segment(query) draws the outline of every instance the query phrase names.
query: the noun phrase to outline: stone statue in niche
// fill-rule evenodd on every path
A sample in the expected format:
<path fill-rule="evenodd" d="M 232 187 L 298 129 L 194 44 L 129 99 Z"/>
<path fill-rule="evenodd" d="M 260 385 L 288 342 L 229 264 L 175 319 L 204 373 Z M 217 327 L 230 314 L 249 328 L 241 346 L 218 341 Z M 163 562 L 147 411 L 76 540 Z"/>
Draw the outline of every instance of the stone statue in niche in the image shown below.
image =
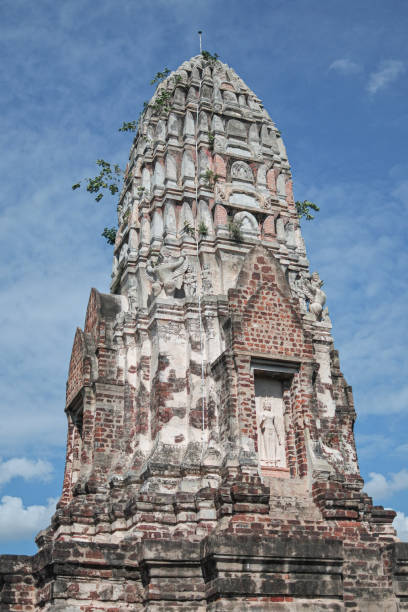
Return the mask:
<path fill-rule="evenodd" d="M 329 321 L 329 315 L 327 307 L 323 308 L 326 302 L 326 295 L 322 288 L 324 282 L 320 279 L 319 274 L 315 271 L 311 276 L 302 271 L 299 276 L 293 283 L 292 288 L 300 300 L 301 308 L 302 312 L 307 312 L 307 303 L 309 306 L 309 312 L 316 321 Z"/>
<path fill-rule="evenodd" d="M 189 264 L 184 277 L 184 283 L 185 293 L 187 297 L 192 297 L 196 295 L 197 285 L 197 277 L 195 268 L 190 264 Z"/>
<path fill-rule="evenodd" d="M 202 286 L 203 294 L 206 295 L 210 295 L 213 293 L 212 276 L 211 269 L 209 264 L 204 264 L 202 268 Z"/>
<path fill-rule="evenodd" d="M 326 294 L 321 288 L 324 283 L 320 278 L 318 272 L 313 272 L 309 280 L 305 284 L 305 291 L 306 295 L 309 300 L 309 311 L 314 317 L 316 321 L 318 321 L 326 319 L 328 315 L 328 310 L 324 306 L 326 302 Z"/>
<path fill-rule="evenodd" d="M 259 415 L 258 436 L 259 457 L 261 464 L 281 468 L 286 468 L 285 435 L 282 406 L 270 398 L 258 398 L 262 401 Z"/>
<path fill-rule="evenodd" d="M 180 289 L 183 283 L 184 276 L 188 266 L 188 261 L 185 256 L 175 257 L 166 249 L 163 248 L 156 262 L 150 261 L 146 268 L 146 273 L 149 279 L 152 283 L 152 289 L 154 297 L 163 296 L 174 297 L 176 289 Z"/>
<path fill-rule="evenodd" d="M 133 286 L 129 288 L 128 292 L 129 312 L 133 315 L 135 315 L 138 307 L 138 292 L 136 287 L 134 286 Z"/>
<path fill-rule="evenodd" d="M 224 202 L 226 201 L 228 196 L 225 184 L 217 182 L 215 185 L 215 190 L 214 188 L 215 196 L 215 201 L 219 201 Z"/>
<path fill-rule="evenodd" d="M 254 177 L 251 169 L 247 163 L 241 161 L 237 161 L 232 164 L 231 171 L 231 178 L 237 180 L 249 182 L 253 182 Z"/>
<path fill-rule="evenodd" d="M 265 210 L 270 210 L 272 207 L 272 198 L 270 194 L 266 195 L 267 194 L 260 194 L 257 198 L 259 201 L 261 207 Z"/>
<path fill-rule="evenodd" d="M 291 273 L 289 276 L 289 281 L 292 289 L 298 298 L 300 303 L 301 311 L 303 313 L 307 313 L 307 302 L 306 295 L 304 289 L 304 284 L 307 282 L 308 276 L 306 272 L 302 270 L 297 277 L 293 281 Z M 292 276 L 296 276 L 295 272 Z"/>

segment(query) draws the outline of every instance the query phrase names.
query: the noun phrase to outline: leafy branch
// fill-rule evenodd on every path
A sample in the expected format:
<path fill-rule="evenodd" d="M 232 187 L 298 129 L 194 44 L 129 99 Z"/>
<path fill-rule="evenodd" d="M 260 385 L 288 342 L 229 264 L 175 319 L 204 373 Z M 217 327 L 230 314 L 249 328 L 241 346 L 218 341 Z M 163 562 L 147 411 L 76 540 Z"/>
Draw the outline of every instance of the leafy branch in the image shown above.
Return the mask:
<path fill-rule="evenodd" d="M 219 179 L 219 175 L 214 173 L 211 169 L 207 169 L 206 172 L 200 175 L 200 178 L 203 178 L 206 186 L 209 188 L 213 188 L 218 180 Z"/>
<path fill-rule="evenodd" d="M 108 190 L 114 196 L 119 190 L 123 174 L 122 170 L 118 164 L 112 164 L 100 158 L 96 163 L 100 168 L 99 174 L 92 178 L 83 179 L 86 183 L 86 190 L 91 193 L 97 193 L 95 201 L 99 202 L 103 198 L 104 194 L 101 190 Z M 82 181 L 72 185 L 72 189 L 75 190 L 81 187 Z"/>
<path fill-rule="evenodd" d="M 212 64 L 213 64 L 218 60 L 219 56 L 217 53 L 212 54 L 209 52 L 205 50 L 204 49 L 201 53 L 204 59 Z"/>
<path fill-rule="evenodd" d="M 297 212 L 299 218 L 305 218 L 306 220 L 310 220 L 314 219 L 314 215 L 310 211 L 312 210 L 318 212 L 320 209 L 316 204 L 307 200 L 302 201 L 296 201 L 295 204 Z"/>
<path fill-rule="evenodd" d="M 96 194 L 95 201 L 99 202 L 104 196 L 104 191 L 108 191 L 112 195 L 118 194 L 125 173 L 118 164 L 112 164 L 100 158 L 96 163 L 99 168 L 99 173 L 94 177 L 83 179 L 72 185 L 72 190 L 76 190 L 85 185 L 87 191 L 93 194 Z M 168 89 L 161 89 L 153 103 L 144 102 L 142 111 L 138 120 L 124 122 L 118 131 L 123 132 L 138 132 L 141 117 L 150 105 L 154 113 L 159 115 L 163 112 L 169 112 L 171 108 L 171 99 L 176 86 L 182 79 L 181 75 L 174 75 L 174 83 L 172 88 Z M 158 71 L 150 82 L 151 85 L 161 84 L 172 73 L 166 66 L 163 71 Z M 114 244 L 116 236 L 116 229 L 105 227 L 102 234 L 109 244 Z M 213 186 L 219 177 L 209 170 L 205 173 L 204 177 L 209 187 Z M 202 55 L 205 60 L 212 64 L 218 60 L 218 54 L 212 54 L 207 51 L 203 51 Z M 210 148 L 213 148 L 214 140 L 213 134 L 209 133 Z M 206 235 L 208 231 L 204 226 L 197 231 L 202 235 Z M 143 194 L 144 188 L 139 187 L 138 191 L 140 196 Z"/>
<path fill-rule="evenodd" d="M 243 237 L 241 229 L 243 221 L 242 219 L 240 220 L 236 220 L 230 219 L 228 223 L 228 230 L 231 238 L 237 242 L 241 242 L 243 239 Z"/>
<path fill-rule="evenodd" d="M 113 245 L 115 244 L 117 229 L 113 227 L 109 228 L 105 227 L 101 235 L 102 236 L 107 240 L 108 244 Z"/>
<path fill-rule="evenodd" d="M 150 81 L 150 85 L 154 85 L 155 84 L 163 81 L 171 72 L 166 66 L 162 72 L 157 72 L 153 79 Z"/>
<path fill-rule="evenodd" d="M 195 228 L 187 221 L 184 221 L 183 231 L 197 241 L 196 232 Z M 198 226 L 197 231 L 198 235 L 204 237 L 208 236 L 208 228 L 204 221 L 201 221 Z"/>
<path fill-rule="evenodd" d="M 159 94 L 156 99 L 152 105 L 153 111 L 154 113 L 159 114 L 163 111 L 166 112 L 170 112 L 170 106 L 169 102 L 170 102 L 172 96 L 172 92 L 168 90 L 162 90 Z"/>
<path fill-rule="evenodd" d="M 209 150 L 213 152 L 214 151 L 215 133 L 212 131 L 208 131 L 207 135 L 208 135 L 209 146 Z"/>
<path fill-rule="evenodd" d="M 136 132 L 138 128 L 139 122 L 140 121 L 133 120 L 135 121 L 127 122 L 123 122 L 122 126 L 117 130 L 120 132 L 127 132 L 129 131 Z"/>

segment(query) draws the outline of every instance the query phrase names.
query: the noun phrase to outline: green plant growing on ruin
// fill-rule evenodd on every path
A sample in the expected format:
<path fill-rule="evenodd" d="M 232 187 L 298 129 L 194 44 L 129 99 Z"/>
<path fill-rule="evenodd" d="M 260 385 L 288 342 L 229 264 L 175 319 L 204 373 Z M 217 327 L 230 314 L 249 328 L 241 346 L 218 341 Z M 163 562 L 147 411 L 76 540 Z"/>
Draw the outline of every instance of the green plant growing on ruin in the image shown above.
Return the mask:
<path fill-rule="evenodd" d="M 163 89 L 159 94 L 156 99 L 152 105 L 153 113 L 159 115 L 163 112 L 168 113 L 170 110 L 170 101 L 172 96 L 172 92 L 168 90 Z"/>
<path fill-rule="evenodd" d="M 193 226 L 187 221 L 184 222 L 183 230 L 185 233 L 195 239 L 195 230 Z"/>
<path fill-rule="evenodd" d="M 105 227 L 101 235 L 102 236 L 106 239 L 109 245 L 114 245 L 115 243 L 117 233 L 117 229 L 113 227 L 109 228 Z"/>
<path fill-rule="evenodd" d="M 302 201 L 296 201 L 295 204 L 297 212 L 299 218 L 305 218 L 306 220 L 310 220 L 314 219 L 314 215 L 310 211 L 312 210 L 318 212 L 320 209 L 316 204 L 308 200 Z"/>
<path fill-rule="evenodd" d="M 208 131 L 209 148 L 212 152 L 214 151 L 215 135 L 215 133 L 211 131 Z"/>
<path fill-rule="evenodd" d="M 238 220 L 230 219 L 228 223 L 228 230 L 231 238 L 237 242 L 242 242 L 243 239 L 242 230 L 241 231 L 243 221 L 242 220 Z"/>
<path fill-rule="evenodd" d="M 171 72 L 166 66 L 162 72 L 157 72 L 156 74 L 150 82 L 150 85 L 154 85 L 161 82 L 167 78 L 167 77 Z"/>
<path fill-rule="evenodd" d="M 86 184 L 86 190 L 91 193 L 95 193 L 99 194 L 95 197 L 95 201 L 99 202 L 104 196 L 103 190 L 108 190 L 114 196 L 119 190 L 124 173 L 118 164 L 112 164 L 100 158 L 96 163 L 100 167 L 100 172 L 95 177 L 83 179 L 72 186 L 73 190 L 79 189 L 84 181 Z"/>
<path fill-rule="evenodd" d="M 72 185 L 72 190 L 76 190 L 84 186 L 88 192 L 96 194 L 95 201 L 100 202 L 107 191 L 113 196 L 120 191 L 121 185 L 125 172 L 117 163 L 113 164 L 103 159 L 99 159 L 96 163 L 100 170 L 96 176 L 83 179 Z M 174 87 L 172 91 L 164 89 L 160 92 L 151 106 L 155 114 L 159 114 L 170 111 L 170 103 Z M 137 132 L 139 127 L 141 118 L 149 106 L 149 102 L 144 102 L 142 112 L 137 120 L 124 122 L 118 131 L 123 132 Z M 157 73 L 150 82 L 151 86 L 164 81 L 171 72 L 167 67 L 162 71 Z M 106 227 L 101 235 L 107 240 L 108 244 L 114 244 L 115 240 L 116 230 Z M 174 81 L 176 86 L 181 80 L 181 75 L 176 75 Z M 138 189 L 140 195 L 143 193 Z"/>
<path fill-rule="evenodd" d="M 208 228 L 206 224 L 202 221 L 199 224 L 198 228 L 198 232 L 200 236 L 205 237 L 208 235 Z"/>
<path fill-rule="evenodd" d="M 213 64 L 219 59 L 219 55 L 216 53 L 212 54 L 209 52 L 205 50 L 202 50 L 201 54 L 205 60 L 212 64 Z"/>
<path fill-rule="evenodd" d="M 123 122 L 122 126 L 117 130 L 120 132 L 127 132 L 129 131 L 136 132 L 138 128 L 139 122 L 136 120 L 129 122 Z"/>
<path fill-rule="evenodd" d="M 124 224 L 128 224 L 129 219 L 130 215 L 130 209 L 127 209 L 123 216 L 123 222 Z"/>
<path fill-rule="evenodd" d="M 213 189 L 215 185 L 219 178 L 219 175 L 214 173 L 211 169 L 207 169 L 204 173 L 200 175 L 200 178 L 203 178 L 206 186 L 211 189 L 212 187 Z"/>

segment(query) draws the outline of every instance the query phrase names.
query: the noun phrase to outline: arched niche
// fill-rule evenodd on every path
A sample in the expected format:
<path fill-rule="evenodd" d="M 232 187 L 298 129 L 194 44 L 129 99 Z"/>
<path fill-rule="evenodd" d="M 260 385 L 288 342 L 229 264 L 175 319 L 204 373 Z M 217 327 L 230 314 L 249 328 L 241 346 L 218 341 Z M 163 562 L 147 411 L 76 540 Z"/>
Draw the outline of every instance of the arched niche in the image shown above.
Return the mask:
<path fill-rule="evenodd" d="M 285 174 L 281 173 L 277 176 L 276 183 L 277 193 L 279 197 L 283 197 L 283 199 L 286 195 L 286 186 L 285 188 L 286 179 Z"/>
<path fill-rule="evenodd" d="M 155 210 L 153 214 L 150 233 L 151 233 L 151 240 L 162 240 L 163 236 L 163 218 L 159 211 Z"/>
<path fill-rule="evenodd" d="M 182 205 L 180 213 L 179 228 L 178 233 L 180 237 L 184 240 L 188 242 L 194 242 L 194 238 L 184 229 L 187 227 L 194 229 L 194 219 L 190 204 L 185 201 Z"/>
<path fill-rule="evenodd" d="M 252 214 L 247 211 L 240 211 L 234 215 L 233 221 L 239 224 L 241 233 L 245 236 L 252 237 L 259 237 L 259 228 L 258 223 L 256 219 Z"/>
<path fill-rule="evenodd" d="M 163 222 L 164 232 L 168 235 L 176 236 L 177 232 L 177 226 L 175 208 L 172 202 L 168 201 L 165 205 L 164 210 L 164 218 Z"/>
<path fill-rule="evenodd" d="M 177 187 L 177 165 L 175 155 L 169 150 L 166 155 L 165 168 L 165 178 L 166 186 L 171 187 Z"/>
<path fill-rule="evenodd" d="M 207 235 L 214 235 L 214 230 L 212 216 L 209 209 L 208 204 L 204 200 L 200 200 L 198 207 L 198 218 L 199 224 L 203 223 L 207 229 Z"/>
<path fill-rule="evenodd" d="M 158 189 L 160 190 L 164 188 L 164 169 L 160 161 L 161 160 L 157 160 L 154 167 L 153 182 L 153 188 L 154 190 Z"/>

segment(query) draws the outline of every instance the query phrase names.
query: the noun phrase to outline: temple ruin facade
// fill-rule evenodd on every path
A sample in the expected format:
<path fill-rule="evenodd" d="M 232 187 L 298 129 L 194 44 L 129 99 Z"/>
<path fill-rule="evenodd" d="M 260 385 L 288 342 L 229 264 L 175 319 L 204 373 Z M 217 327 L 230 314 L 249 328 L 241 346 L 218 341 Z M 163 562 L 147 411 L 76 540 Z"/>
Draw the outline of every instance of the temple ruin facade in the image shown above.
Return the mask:
<path fill-rule="evenodd" d="M 91 290 L 84 326 L 75 333 L 65 399 L 68 428 L 65 473 L 62 494 L 50 526 L 37 535 L 38 553 L 33 556 L 0 556 L 0 611 L 154 611 L 177 609 L 212 612 L 234 610 L 395 612 L 408 609 L 408 544 L 399 542 L 392 524 L 396 512 L 375 505 L 364 491 L 356 454 L 353 427 L 356 416 L 351 389 L 343 377 L 331 333 L 332 326 L 320 275 L 309 267 L 292 190 L 290 167 L 281 135 L 258 98 L 229 66 L 205 54 L 185 62 L 161 83 L 142 116 L 131 150 L 120 199 L 110 295 Z"/>

